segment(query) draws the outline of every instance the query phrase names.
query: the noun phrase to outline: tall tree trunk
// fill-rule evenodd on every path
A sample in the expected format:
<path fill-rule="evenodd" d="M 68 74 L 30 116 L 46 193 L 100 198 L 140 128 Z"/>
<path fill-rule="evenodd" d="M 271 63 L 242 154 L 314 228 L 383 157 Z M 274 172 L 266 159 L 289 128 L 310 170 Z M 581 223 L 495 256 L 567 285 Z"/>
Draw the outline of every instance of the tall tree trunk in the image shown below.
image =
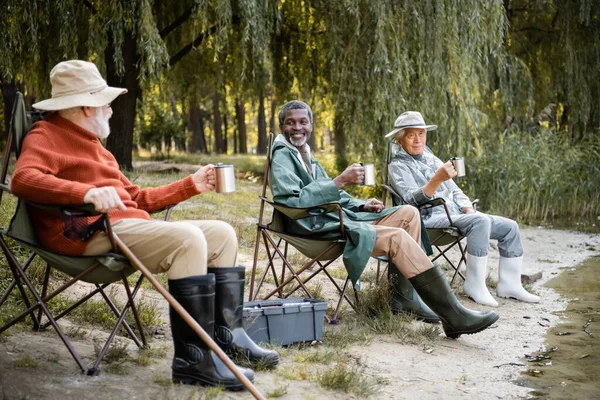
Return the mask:
<path fill-rule="evenodd" d="M 314 113 L 313 115 L 313 122 L 312 127 L 313 125 L 313 131 L 311 135 L 307 141 L 307 143 L 312 150 L 316 150 L 317 149 L 315 132 L 314 129 L 315 126 L 314 121 Z"/>
<path fill-rule="evenodd" d="M 220 97 L 217 89 L 216 91 L 215 89 L 213 97 L 213 116 L 214 138 L 214 152 L 219 154 L 223 153 L 223 144 L 222 121 L 221 114 L 219 104 Z"/>
<path fill-rule="evenodd" d="M 242 99 L 238 98 L 236 105 L 236 112 L 237 128 L 239 135 L 239 145 L 238 149 L 241 154 L 247 154 L 247 129 L 245 121 L 245 105 Z"/>
<path fill-rule="evenodd" d="M 4 115 L 5 137 L 8 137 L 8 134 L 10 126 L 12 111 L 17 90 L 14 78 L 10 80 L 6 79 L 4 73 L 1 73 L 1 83 L 3 103 L 4 105 L 3 109 Z"/>
<path fill-rule="evenodd" d="M 199 148 L 202 153 L 208 153 L 208 147 L 207 140 L 205 134 L 205 122 L 207 115 L 207 111 L 200 108 L 199 109 L 198 132 L 197 132 L 199 144 Z"/>
<path fill-rule="evenodd" d="M 177 151 L 184 152 L 187 152 L 185 140 L 185 136 L 181 134 L 178 130 L 177 132 L 172 132 L 170 136 L 172 137 L 172 141 L 174 145 L 174 149 Z M 182 117 L 178 112 L 175 101 L 171 97 L 170 102 L 172 112 L 176 119 Z"/>
<path fill-rule="evenodd" d="M 562 131 L 566 130 L 566 128 L 569 124 L 569 118 L 570 108 L 569 104 L 564 104 L 563 107 L 563 111 L 560 119 L 559 126 L 559 130 Z M 573 143 L 573 139 L 571 136 L 573 133 L 571 129 L 569 129 L 569 140 L 568 142 L 572 144 Z"/>
<path fill-rule="evenodd" d="M 115 157 L 121 169 L 128 170 L 133 170 L 132 162 L 133 134 L 136 112 L 136 102 L 141 93 L 137 78 L 139 73 L 138 63 L 139 59 L 137 52 L 136 39 L 131 32 L 125 32 L 122 52 L 125 73 L 122 77 L 118 76 L 114 56 L 114 50 L 112 34 L 108 34 L 108 45 L 105 51 L 107 82 L 109 86 L 125 88 L 129 91 L 119 97 L 112 103 L 113 114 L 110 120 L 111 130 L 111 135 L 108 137 L 106 147 Z"/>
<path fill-rule="evenodd" d="M 187 129 L 190 133 L 190 136 L 188 146 L 188 150 L 190 153 L 194 153 L 198 151 L 198 145 L 196 133 L 196 127 L 199 110 L 196 104 L 195 96 L 190 96 L 188 100 L 188 118 Z"/>
<path fill-rule="evenodd" d="M 270 93 L 270 109 L 269 128 L 270 132 L 275 134 L 277 132 L 278 126 L 275 121 L 276 119 L 276 112 L 277 106 L 274 94 L 274 90 L 271 86 Z"/>
<path fill-rule="evenodd" d="M 191 135 L 189 149 L 190 152 L 196 152 L 207 153 L 206 140 L 204 134 L 204 124 L 203 113 L 195 99 L 191 99 L 190 102 L 189 122 L 188 127 L 191 132 Z"/>
<path fill-rule="evenodd" d="M 258 135 L 257 154 L 265 154 L 267 147 L 266 122 L 265 118 L 264 95 L 262 88 L 261 89 L 259 95 L 258 122 L 257 120 L 258 128 Z"/>
<path fill-rule="evenodd" d="M 227 155 L 228 149 L 228 109 L 226 100 L 226 96 L 223 96 L 223 111 L 224 109 L 223 118 L 223 153 Z"/>
<path fill-rule="evenodd" d="M 239 132 L 237 122 L 237 113 L 235 117 L 235 125 L 233 133 L 233 154 L 239 154 Z M 234 112 L 238 113 L 237 112 L 237 99 L 235 103 L 235 108 Z"/>
<path fill-rule="evenodd" d="M 340 113 L 336 112 L 334 120 L 334 142 L 335 162 L 337 170 L 341 172 L 346 168 L 348 164 L 347 162 L 345 148 L 346 150 L 345 126 L 345 122 L 342 117 Z"/>

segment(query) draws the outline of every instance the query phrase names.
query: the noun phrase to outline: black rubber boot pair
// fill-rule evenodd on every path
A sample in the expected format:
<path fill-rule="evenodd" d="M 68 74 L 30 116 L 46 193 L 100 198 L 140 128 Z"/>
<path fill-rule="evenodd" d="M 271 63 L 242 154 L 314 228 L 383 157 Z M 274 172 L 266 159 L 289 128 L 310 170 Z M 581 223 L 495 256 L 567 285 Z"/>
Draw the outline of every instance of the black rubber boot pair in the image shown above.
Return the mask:
<path fill-rule="evenodd" d="M 464 334 L 473 334 L 481 331 L 487 328 L 499 319 L 499 315 L 495 311 L 482 312 L 470 310 L 466 308 L 458 301 L 449 285 L 446 277 L 439 267 L 436 266 L 424 272 L 409 279 L 414 288 L 428 306 L 440 317 L 446 336 L 455 339 Z"/>
<path fill-rule="evenodd" d="M 210 349 L 174 309 L 170 307 L 171 328 L 174 344 L 174 356 L 172 366 L 172 380 L 177 383 L 192 384 L 199 384 L 203 386 L 221 386 L 231 390 L 243 390 L 243 384 Z M 206 332 L 210 337 L 214 337 L 215 297 L 215 275 L 197 276 L 175 280 L 169 280 L 169 290 L 172 295 L 191 316 Z M 254 372 L 250 369 L 238 367 L 250 381 L 254 381 Z"/>
<path fill-rule="evenodd" d="M 246 361 L 268 367 L 279 364 L 279 354 L 275 351 L 261 348 L 247 335 L 243 327 L 243 304 L 245 272 L 244 266 L 231 268 L 210 268 L 207 275 L 174 280 L 169 280 L 169 290 L 175 298 L 227 354 L 236 359 L 242 357 Z M 231 390 L 240 390 L 244 386 L 234 375 L 174 310 L 170 307 L 171 329 L 175 347 L 175 353 L 172 366 L 174 382 L 212 386 L 220 385 Z M 254 372 L 250 369 L 238 367 L 253 382 Z"/>
<path fill-rule="evenodd" d="M 229 355 L 237 361 L 243 360 L 255 364 L 259 364 L 263 367 L 273 367 L 279 363 L 279 354 L 274 350 L 268 350 L 257 345 L 247 334 L 243 326 L 243 313 L 245 277 L 245 267 L 232 267 L 230 268 L 208 268 L 208 274 L 214 274 L 216 280 L 215 319 L 215 339 L 221 348 Z"/>
<path fill-rule="evenodd" d="M 440 318 L 424 303 L 417 293 L 408 279 L 407 279 L 399 272 L 394 264 L 390 262 L 388 268 L 388 279 L 390 290 L 390 303 L 391 309 L 394 314 L 409 313 L 419 320 L 429 323 L 436 323 L 440 322 Z"/>

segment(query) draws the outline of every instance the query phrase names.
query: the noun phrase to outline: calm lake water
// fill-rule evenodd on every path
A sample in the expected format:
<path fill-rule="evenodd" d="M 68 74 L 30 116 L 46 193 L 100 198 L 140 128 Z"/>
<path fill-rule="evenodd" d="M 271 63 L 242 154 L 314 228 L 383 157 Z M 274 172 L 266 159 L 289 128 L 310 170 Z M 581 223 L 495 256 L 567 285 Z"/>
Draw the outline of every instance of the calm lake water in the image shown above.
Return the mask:
<path fill-rule="evenodd" d="M 600 257 L 592 257 L 576 267 L 575 270 L 568 269 L 558 276 L 547 282 L 546 286 L 554 289 L 562 296 L 570 300 L 567 309 L 556 314 L 561 316 L 561 323 L 549 330 L 546 339 L 546 351 L 533 353 L 537 360 L 523 360 L 528 367 L 527 372 L 523 374 L 517 383 L 534 389 L 529 398 L 558 399 L 600 399 Z"/>

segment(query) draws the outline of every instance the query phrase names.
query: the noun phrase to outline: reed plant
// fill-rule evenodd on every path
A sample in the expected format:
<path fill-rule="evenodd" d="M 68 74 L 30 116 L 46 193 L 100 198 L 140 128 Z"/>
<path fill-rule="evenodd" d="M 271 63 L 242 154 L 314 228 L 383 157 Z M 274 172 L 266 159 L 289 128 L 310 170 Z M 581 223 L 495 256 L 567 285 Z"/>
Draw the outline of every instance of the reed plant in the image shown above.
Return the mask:
<path fill-rule="evenodd" d="M 569 145 L 563 133 L 556 133 L 547 129 L 534 132 L 506 133 L 484 143 L 484 151 L 479 157 L 468 158 L 467 177 L 456 179 L 459 184 L 471 198 L 480 198 L 480 207 L 488 212 L 509 216 L 524 222 L 536 222 L 551 223 L 557 220 L 571 221 L 571 225 L 575 225 L 580 219 L 595 220 L 600 214 L 600 196 L 598 196 L 598 187 L 600 183 L 600 141 L 591 141 Z"/>

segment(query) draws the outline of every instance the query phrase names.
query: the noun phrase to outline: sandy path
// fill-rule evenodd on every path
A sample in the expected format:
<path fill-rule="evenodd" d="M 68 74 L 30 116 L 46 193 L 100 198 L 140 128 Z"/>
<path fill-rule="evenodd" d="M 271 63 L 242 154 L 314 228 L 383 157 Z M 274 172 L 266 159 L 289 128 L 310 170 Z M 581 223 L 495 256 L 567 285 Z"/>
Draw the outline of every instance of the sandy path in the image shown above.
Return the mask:
<path fill-rule="evenodd" d="M 402 345 L 389 336 L 379 336 L 368 346 L 354 346 L 348 351 L 360 360 L 366 374 L 383 378 L 388 382 L 381 385 L 379 394 L 372 398 L 390 399 L 434 399 L 445 398 L 516 399 L 525 397 L 529 390 L 512 383 L 526 367 L 514 366 L 509 363 L 525 364 L 523 354 L 537 351 L 542 347 L 548 327 L 557 323 L 558 317 L 552 313 L 566 308 L 566 299 L 559 298 L 555 291 L 541 286 L 566 268 L 571 268 L 586 258 L 600 253 L 600 235 L 525 227 L 521 230 L 525 252 L 525 273 L 543 272 L 543 277 L 533 285 L 542 298 L 540 304 L 527 304 L 499 298 L 501 319 L 490 329 L 476 335 L 462 336 L 459 340 L 439 339 L 426 349 L 415 345 Z M 170 377 L 170 349 L 165 359 L 146 367 L 134 366 L 127 376 L 103 373 L 100 377 L 90 378 L 80 375 L 69 355 L 53 332 L 36 333 L 10 330 L 8 335 L 0 336 L 0 398 L 96 399 L 101 398 L 179 399 L 201 398 L 201 394 L 193 387 L 165 387 L 161 382 Z M 325 390 L 308 381 L 288 380 L 272 372 L 257 373 L 257 388 L 265 394 L 286 386 L 288 394 L 280 398 L 291 399 L 352 398 L 349 394 Z M 39 360 L 40 364 L 37 368 L 15 368 L 13 362 L 26 353 Z M 491 275 L 496 279 L 498 252 L 493 249 L 490 255 Z M 94 352 L 92 343 L 81 342 L 76 345 L 85 355 Z M 221 398 L 247 399 L 251 395 L 244 393 L 224 393 Z M 462 303 L 471 308 L 486 309 L 462 297 Z M 156 339 L 154 343 L 169 344 L 168 333 L 165 337 Z M 251 266 L 250 255 L 242 255 L 241 260 Z M 284 360 L 279 369 L 290 368 L 290 360 Z M 156 293 L 148 293 L 154 299 Z"/>

